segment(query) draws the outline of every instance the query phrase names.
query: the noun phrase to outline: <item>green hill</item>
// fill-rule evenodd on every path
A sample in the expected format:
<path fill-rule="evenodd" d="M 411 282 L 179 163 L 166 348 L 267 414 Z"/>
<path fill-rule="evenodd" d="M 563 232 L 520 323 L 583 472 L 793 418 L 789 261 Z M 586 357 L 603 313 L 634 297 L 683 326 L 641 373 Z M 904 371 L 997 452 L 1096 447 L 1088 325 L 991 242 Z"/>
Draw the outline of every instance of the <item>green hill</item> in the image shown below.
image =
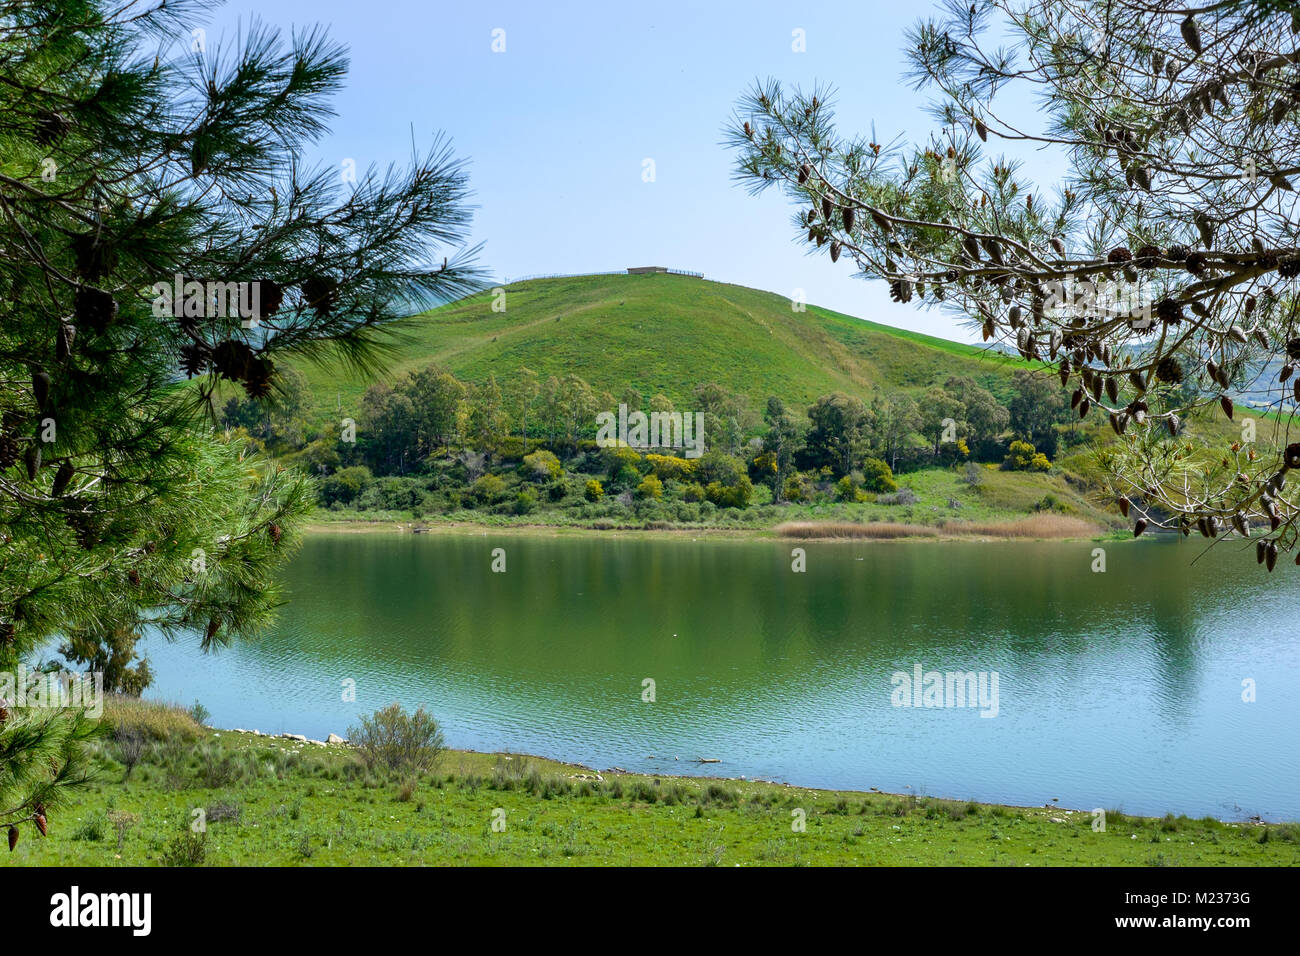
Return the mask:
<path fill-rule="evenodd" d="M 995 352 L 877 324 L 813 306 L 795 313 L 788 299 L 772 293 L 680 275 L 608 275 L 528 280 L 505 287 L 505 311 L 493 311 L 494 294 L 486 292 L 392 324 L 401 339 L 384 377 L 391 381 L 409 370 L 433 364 L 444 366 L 463 381 L 481 383 L 494 374 L 504 388 L 521 366 L 543 376 L 577 374 L 597 389 L 618 395 L 631 386 L 647 397 L 662 392 L 680 407 L 688 407 L 693 387 L 710 381 L 748 396 L 760 410 L 769 395 L 777 395 L 800 411 L 821 395 L 838 390 L 866 398 L 875 387 L 921 389 L 956 374 L 969 376 L 1003 400 L 1010 398 L 1010 373 L 1023 363 Z M 330 369 L 301 367 L 318 407 L 355 408 L 369 381 Z"/>

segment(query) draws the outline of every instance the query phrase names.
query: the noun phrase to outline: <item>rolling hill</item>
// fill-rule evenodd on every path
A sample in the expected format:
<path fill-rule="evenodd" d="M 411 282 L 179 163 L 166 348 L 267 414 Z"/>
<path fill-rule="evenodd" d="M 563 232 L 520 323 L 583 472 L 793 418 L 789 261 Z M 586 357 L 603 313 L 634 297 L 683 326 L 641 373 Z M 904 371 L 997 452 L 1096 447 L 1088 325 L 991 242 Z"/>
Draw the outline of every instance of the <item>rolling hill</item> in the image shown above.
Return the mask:
<path fill-rule="evenodd" d="M 463 381 L 481 383 L 493 374 L 504 388 L 522 366 L 542 376 L 577 374 L 597 389 L 618 395 L 631 386 L 647 397 L 663 392 L 679 407 L 688 407 L 693 387 L 710 381 L 748 396 L 759 410 L 769 395 L 778 395 L 799 412 L 821 395 L 837 390 L 867 398 L 875 387 L 922 389 L 956 374 L 969 376 L 1006 402 L 1010 396 L 1011 373 L 1025 364 L 1003 354 L 886 326 L 812 306 L 795 313 L 788 299 L 772 293 L 675 274 L 645 275 L 602 275 L 528 280 L 505 287 L 505 311 L 493 311 L 494 295 L 489 291 L 392 324 L 400 340 L 384 377 L 391 381 L 407 371 L 433 364 L 442 365 Z M 355 409 L 369 380 L 300 364 L 318 408 Z"/>

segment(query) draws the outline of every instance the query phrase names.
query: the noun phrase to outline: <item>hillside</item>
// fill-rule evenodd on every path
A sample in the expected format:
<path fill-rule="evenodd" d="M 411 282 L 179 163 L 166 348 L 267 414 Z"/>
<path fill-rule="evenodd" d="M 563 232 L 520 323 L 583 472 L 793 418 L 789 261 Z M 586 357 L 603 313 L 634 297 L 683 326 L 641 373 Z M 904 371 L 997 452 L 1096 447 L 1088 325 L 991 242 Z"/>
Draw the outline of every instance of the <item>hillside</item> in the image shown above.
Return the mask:
<path fill-rule="evenodd" d="M 838 390 L 865 399 L 905 392 L 920 400 L 925 389 L 956 375 L 972 379 L 1007 407 L 1014 396 L 1014 373 L 1032 366 L 1004 353 L 884 326 L 814 306 L 797 313 L 783 296 L 680 274 L 617 275 L 531 279 L 505 286 L 504 311 L 492 311 L 500 296 L 491 290 L 391 324 L 394 346 L 381 379 L 394 384 L 408 372 L 439 365 L 464 383 L 481 384 L 494 375 L 505 396 L 517 395 L 518 371 L 526 367 L 543 379 L 578 375 L 597 391 L 619 397 L 632 387 L 646 399 L 662 392 L 680 409 L 691 409 L 696 386 L 711 382 L 744 397 L 756 412 L 775 394 L 798 417 L 819 397 Z M 909 435 L 898 477 L 916 500 L 896 503 L 891 495 L 858 497 L 832 485 L 834 479 L 808 471 L 776 502 L 764 487 L 749 506 L 710 511 L 686 478 L 659 490 L 639 487 L 650 465 L 642 461 L 634 475 L 596 457 L 556 463 L 558 478 L 539 499 L 535 480 L 518 473 L 521 445 L 491 464 L 501 488 L 484 486 L 452 454 L 417 451 L 403 421 L 390 422 L 364 447 L 340 444 L 333 429 L 340 419 L 364 420 L 361 398 L 375 380 L 299 362 L 307 393 L 300 424 L 281 433 L 294 441 L 263 433 L 280 459 L 326 477 L 321 499 L 333 515 L 587 527 L 698 526 L 765 528 L 808 521 L 980 526 L 1048 513 L 1109 528 L 1124 525 L 1112 503 L 1102 500 L 1094 446 L 1114 439 L 1102 415 L 1057 427 L 1062 442 L 1050 472 L 999 470 L 1003 451 L 985 452 L 976 476 L 951 463 L 929 463 L 921 436 Z M 1240 427 L 1216 409 L 1185 422 L 1187 437 L 1225 448 L 1240 437 Z M 333 473 L 358 463 L 371 466 L 343 479 Z M 600 490 L 585 487 L 594 478 Z"/>
<path fill-rule="evenodd" d="M 790 301 L 776 294 L 679 275 L 651 275 L 608 275 L 530 280 L 506 286 L 505 312 L 492 312 L 494 297 L 489 291 L 392 325 L 401 340 L 385 377 L 392 381 L 408 370 L 439 363 L 463 381 L 481 383 L 494 373 L 504 388 L 519 367 L 528 367 L 542 376 L 577 374 L 597 389 L 618 395 L 631 386 L 647 396 L 662 392 L 680 407 L 688 407 L 694 386 L 711 381 L 748 396 L 757 409 L 774 393 L 799 411 L 821 395 L 838 390 L 866 398 L 873 387 L 920 389 L 957 374 L 969 376 L 1004 401 L 1010 396 L 1010 372 L 1024 364 L 999 353 L 897 329 L 812 306 L 802 313 L 792 311 Z M 302 367 L 318 407 L 355 408 L 369 381 L 342 375 L 336 370 Z"/>

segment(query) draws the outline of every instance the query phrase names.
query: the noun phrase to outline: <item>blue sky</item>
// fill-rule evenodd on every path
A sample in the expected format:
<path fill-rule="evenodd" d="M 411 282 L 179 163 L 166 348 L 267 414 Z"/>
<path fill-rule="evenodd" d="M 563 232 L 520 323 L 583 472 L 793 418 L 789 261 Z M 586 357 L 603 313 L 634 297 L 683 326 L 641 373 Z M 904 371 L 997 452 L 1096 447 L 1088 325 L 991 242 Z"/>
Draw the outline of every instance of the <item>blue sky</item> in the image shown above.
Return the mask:
<path fill-rule="evenodd" d="M 335 165 L 352 158 L 359 168 L 409 159 L 412 125 L 418 147 L 427 147 L 438 130 L 451 137 L 457 154 L 468 158 L 476 207 L 473 240 L 485 243 L 481 260 L 498 278 L 540 273 L 600 271 L 652 264 L 702 271 L 707 277 L 790 295 L 802 288 L 809 302 L 878 321 L 952 338 L 971 338 L 950 316 L 890 302 L 884 284 L 852 278 L 852 267 L 793 241 L 789 203 L 776 192 L 753 198 L 731 177 L 732 156 L 719 142 L 738 95 L 756 78 L 775 77 L 790 85 L 832 84 L 842 132 L 875 133 L 876 142 L 925 139 L 932 122 L 920 109 L 925 99 L 901 83 L 903 29 L 928 11 L 928 3 L 837 2 L 812 6 L 790 3 L 454 3 L 407 0 L 236 0 L 212 13 L 208 42 L 256 16 L 279 27 L 320 23 L 350 48 L 351 70 L 330 134 L 312 158 Z M 505 30 L 505 53 L 493 53 L 493 30 Z M 794 30 L 804 30 L 806 53 L 791 50 Z M 643 160 L 655 161 L 655 182 L 642 181 Z"/>

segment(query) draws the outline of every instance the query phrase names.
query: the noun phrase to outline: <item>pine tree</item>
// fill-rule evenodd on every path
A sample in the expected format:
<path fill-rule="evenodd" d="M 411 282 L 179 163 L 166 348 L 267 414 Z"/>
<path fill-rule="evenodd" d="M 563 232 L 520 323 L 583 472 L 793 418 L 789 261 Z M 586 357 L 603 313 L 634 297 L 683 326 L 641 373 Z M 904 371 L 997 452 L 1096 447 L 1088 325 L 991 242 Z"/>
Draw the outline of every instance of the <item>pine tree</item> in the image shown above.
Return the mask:
<path fill-rule="evenodd" d="M 389 320 L 476 288 L 481 278 L 463 241 L 469 223 L 466 171 L 441 139 L 407 169 L 365 170 L 353 178 L 303 164 L 302 151 L 325 132 L 330 98 L 346 75 L 345 51 L 314 28 L 287 37 L 257 22 L 230 44 L 205 42 L 192 21 L 206 5 L 182 0 L 122 6 L 90 0 L 0 0 L 0 614 L 0 670 L 9 672 L 56 636 L 71 659 L 108 672 L 117 686 L 130 689 L 148 676 L 132 665 L 135 640 L 144 630 L 210 648 L 263 627 L 280 598 L 271 574 L 290 552 L 295 530 L 313 498 L 310 479 L 262 460 L 215 428 L 215 404 L 234 393 L 261 400 L 277 390 L 277 358 L 289 355 L 371 369 L 384 355 Z M 82 775 L 78 744 L 90 731 L 79 713 L 25 714 L 10 703 L 0 710 L 0 825 L 33 821 Z"/>
<path fill-rule="evenodd" d="M 1300 405 L 1300 210 L 1294 183 L 1300 166 L 1300 12 L 1290 0 L 1233 0 L 1193 5 L 1124 0 L 946 0 L 939 15 L 916 26 L 906 37 L 915 86 L 933 94 L 934 131 L 924 140 L 844 138 L 836 131 L 828 90 L 786 91 L 776 82 L 761 83 L 742 99 L 727 137 L 737 154 L 737 175 L 757 191 L 778 185 L 798 205 L 797 234 L 854 262 L 864 275 L 886 281 L 894 300 L 949 310 L 1073 389 L 1074 420 L 1099 412 L 1118 436 L 1099 458 L 1121 511 L 1133 506 L 1136 528 L 1263 530 L 1267 546 L 1300 550 L 1300 507 L 1287 489 L 1289 473 L 1300 468 L 1300 445 L 1286 431 Z M 1182 425 L 1192 413 L 1235 418 L 1234 395 L 1242 388 L 1262 389 L 1281 422 L 1265 444 L 1247 427 L 1239 440 L 1199 450 Z M 1000 142 L 1012 148 L 1054 151 L 1069 172 L 1060 183 L 1035 183 L 1014 160 L 984 152 Z"/>

